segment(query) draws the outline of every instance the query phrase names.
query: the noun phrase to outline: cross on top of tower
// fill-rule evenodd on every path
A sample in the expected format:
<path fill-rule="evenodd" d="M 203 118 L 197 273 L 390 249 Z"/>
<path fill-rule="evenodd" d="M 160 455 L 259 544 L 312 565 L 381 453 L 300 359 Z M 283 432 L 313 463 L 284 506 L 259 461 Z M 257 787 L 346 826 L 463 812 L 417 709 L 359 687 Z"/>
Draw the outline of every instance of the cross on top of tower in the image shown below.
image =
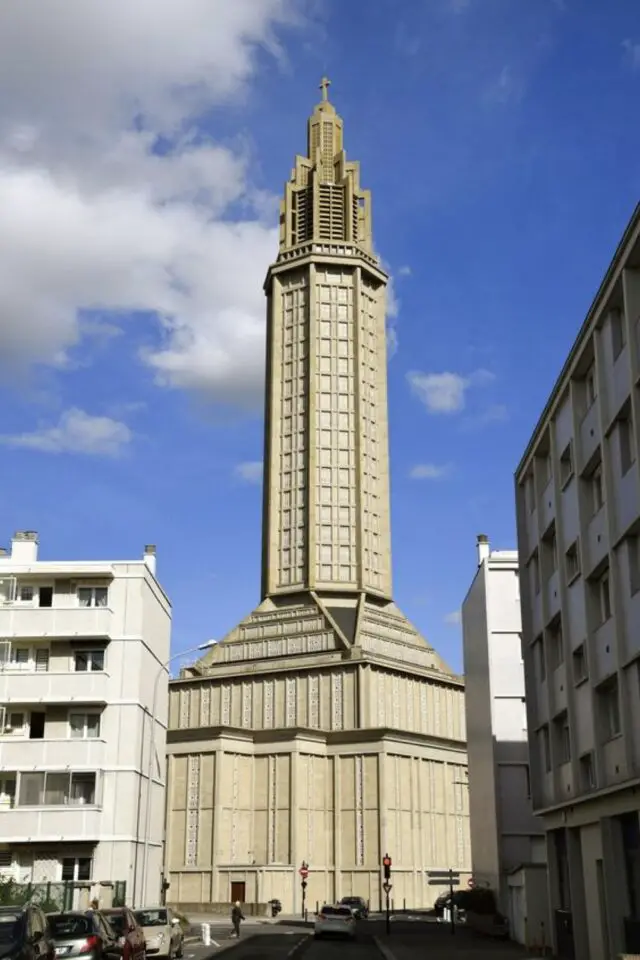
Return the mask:
<path fill-rule="evenodd" d="M 331 82 L 326 76 L 323 77 L 319 86 L 322 92 L 322 101 L 328 101 L 328 89 L 331 83 Z"/>

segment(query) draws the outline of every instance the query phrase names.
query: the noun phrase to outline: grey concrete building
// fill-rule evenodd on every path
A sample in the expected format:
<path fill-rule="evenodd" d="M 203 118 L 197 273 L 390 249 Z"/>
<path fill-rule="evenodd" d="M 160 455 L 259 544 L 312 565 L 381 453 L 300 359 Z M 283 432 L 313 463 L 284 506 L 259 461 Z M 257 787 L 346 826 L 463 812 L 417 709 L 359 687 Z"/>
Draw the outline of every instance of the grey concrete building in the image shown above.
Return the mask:
<path fill-rule="evenodd" d="M 279 254 L 267 274 L 267 353 L 262 588 L 261 604 L 211 652 L 171 684 L 167 861 L 172 899 L 184 903 L 282 900 L 286 912 L 301 908 L 298 866 L 309 862 L 308 900 L 313 903 L 353 893 L 380 904 L 381 859 L 388 850 L 394 862 L 393 898 L 420 906 L 433 903 L 435 889 L 426 884 L 425 869 L 453 866 L 467 875 L 470 868 L 463 685 L 393 602 L 391 578 L 385 307 L 386 276 L 372 246 L 370 194 L 360 186 L 359 163 L 346 160 L 342 121 L 327 96 L 328 82 L 322 81 L 323 95 L 308 123 L 307 155 L 298 156 L 281 205 Z"/>
<path fill-rule="evenodd" d="M 640 951 L 640 479 L 638 469 L 640 409 L 640 207 L 632 217 L 518 467 L 516 477 L 518 546 L 521 568 L 522 626 L 534 810 L 543 820 L 547 834 L 550 892 L 558 956 L 594 960 Z"/>

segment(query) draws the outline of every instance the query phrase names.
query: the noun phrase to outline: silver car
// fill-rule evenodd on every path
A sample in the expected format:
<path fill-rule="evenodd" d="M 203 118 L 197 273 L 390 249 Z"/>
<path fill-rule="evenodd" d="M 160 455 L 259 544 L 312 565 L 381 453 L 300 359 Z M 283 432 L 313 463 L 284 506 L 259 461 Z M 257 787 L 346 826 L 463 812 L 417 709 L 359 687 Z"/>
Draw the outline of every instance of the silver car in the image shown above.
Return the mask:
<path fill-rule="evenodd" d="M 183 957 L 183 932 L 178 918 L 173 915 L 170 909 L 163 907 L 156 908 L 145 908 L 134 912 L 135 918 L 143 929 L 146 945 L 146 956 L 153 955 L 171 960 Z"/>

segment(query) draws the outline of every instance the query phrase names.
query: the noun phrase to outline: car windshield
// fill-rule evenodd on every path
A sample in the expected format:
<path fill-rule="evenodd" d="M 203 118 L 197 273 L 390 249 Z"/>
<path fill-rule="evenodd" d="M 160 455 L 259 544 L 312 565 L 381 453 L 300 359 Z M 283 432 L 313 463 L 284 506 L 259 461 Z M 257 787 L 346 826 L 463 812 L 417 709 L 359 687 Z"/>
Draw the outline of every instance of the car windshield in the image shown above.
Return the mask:
<path fill-rule="evenodd" d="M 113 913 L 106 913 L 106 918 L 109 923 L 117 935 L 123 935 L 125 930 L 125 916 L 121 913 L 115 912 Z"/>
<path fill-rule="evenodd" d="M 349 909 L 345 907 L 343 908 L 339 907 L 327 906 L 323 906 L 321 912 L 322 916 L 339 917 L 350 917 L 351 913 Z"/>
<path fill-rule="evenodd" d="M 360 905 L 362 902 L 361 898 L 353 897 L 346 897 L 341 900 L 341 904 L 349 905 L 351 904 L 356 905 Z"/>
<path fill-rule="evenodd" d="M 18 939 L 20 923 L 20 918 L 18 914 L 10 913 L 0 913 L 0 943 L 10 943 Z"/>
<path fill-rule="evenodd" d="M 61 914 L 57 915 L 51 915 L 47 918 L 52 937 L 55 939 L 64 939 L 83 938 L 94 933 L 93 919 L 89 917 L 78 915 L 68 915 Z"/>
<path fill-rule="evenodd" d="M 135 916 L 139 924 L 144 927 L 161 926 L 168 924 L 168 918 L 167 911 L 163 909 L 157 909 L 155 910 L 141 910 L 135 912 Z"/>

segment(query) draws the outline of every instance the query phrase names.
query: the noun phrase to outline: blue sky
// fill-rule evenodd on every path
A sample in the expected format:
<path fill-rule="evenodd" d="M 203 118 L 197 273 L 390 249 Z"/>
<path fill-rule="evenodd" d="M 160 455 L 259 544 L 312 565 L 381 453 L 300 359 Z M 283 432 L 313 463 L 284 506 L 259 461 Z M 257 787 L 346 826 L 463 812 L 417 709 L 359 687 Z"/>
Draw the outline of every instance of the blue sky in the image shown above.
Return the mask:
<path fill-rule="evenodd" d="M 604 5 L 598 0 L 374 0 L 294 2 L 267 0 L 186 0 L 161 6 L 114 0 L 105 5 L 52 2 L 37 23 L 19 3 L 7 5 L 0 44 L 0 191 L 1 543 L 16 529 L 38 529 L 43 559 L 139 557 L 146 541 L 158 544 L 158 574 L 174 605 L 174 649 L 222 636 L 258 602 L 261 494 L 252 465 L 262 459 L 261 380 L 264 307 L 261 285 L 266 266 L 276 252 L 275 205 L 296 153 L 305 149 L 305 124 L 325 71 L 332 79 L 331 96 L 344 119 L 347 155 L 361 161 L 362 183 L 372 190 L 376 247 L 393 275 L 396 351 L 389 364 L 395 599 L 453 666 L 461 667 L 460 630 L 455 617 L 475 569 L 475 534 L 485 532 L 497 549 L 515 546 L 512 473 L 640 193 L 640 129 L 636 121 L 640 81 L 640 14 L 633 0 Z"/>

